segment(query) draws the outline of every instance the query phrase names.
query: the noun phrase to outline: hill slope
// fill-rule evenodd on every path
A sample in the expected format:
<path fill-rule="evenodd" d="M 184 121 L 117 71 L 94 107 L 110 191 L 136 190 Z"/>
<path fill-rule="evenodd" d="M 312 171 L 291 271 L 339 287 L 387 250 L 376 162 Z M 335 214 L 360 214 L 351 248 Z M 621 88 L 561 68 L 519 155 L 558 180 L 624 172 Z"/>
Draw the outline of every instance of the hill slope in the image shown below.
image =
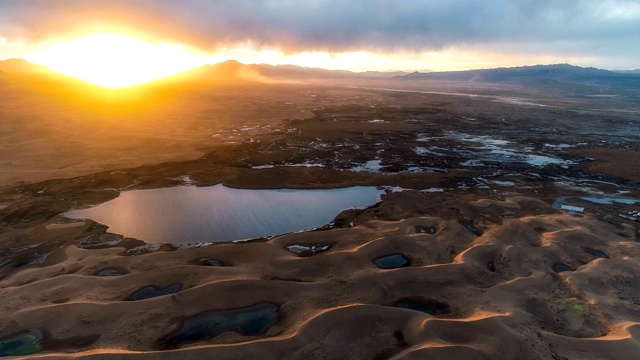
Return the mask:
<path fill-rule="evenodd" d="M 205 65 L 196 68 L 182 73 L 176 76 L 182 78 L 227 83 L 231 82 L 236 83 L 253 82 L 257 81 L 262 82 L 272 82 L 318 80 L 375 79 L 390 79 L 395 76 L 407 75 L 407 72 L 394 71 L 390 72 L 378 71 L 356 72 L 344 70 L 330 70 L 319 68 L 302 67 L 295 65 L 244 64 L 234 60 L 230 60 L 220 63 Z"/>
<path fill-rule="evenodd" d="M 640 75 L 636 74 L 622 73 L 593 68 L 586 68 L 564 64 L 540 65 L 519 67 L 487 69 L 461 71 L 424 73 L 416 72 L 404 76 L 394 77 L 393 80 L 411 80 L 415 81 L 432 80 L 473 82 L 494 82 L 501 83 L 505 82 L 516 83 L 533 83 L 548 82 L 573 83 L 596 85 L 618 86 L 630 88 L 640 88 Z"/>
<path fill-rule="evenodd" d="M 45 73 L 49 74 L 54 71 L 45 66 L 32 63 L 23 59 L 15 58 L 11 58 L 13 59 L 0 60 L 0 71 L 11 74 L 20 73 Z"/>

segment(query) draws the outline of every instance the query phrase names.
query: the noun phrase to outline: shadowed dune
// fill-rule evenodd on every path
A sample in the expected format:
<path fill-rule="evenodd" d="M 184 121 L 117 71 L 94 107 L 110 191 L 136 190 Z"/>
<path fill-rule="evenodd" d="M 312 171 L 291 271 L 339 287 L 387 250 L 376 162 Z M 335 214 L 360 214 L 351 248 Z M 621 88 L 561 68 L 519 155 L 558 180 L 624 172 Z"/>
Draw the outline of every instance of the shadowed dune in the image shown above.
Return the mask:
<path fill-rule="evenodd" d="M 43 351 L 29 357 L 41 359 L 72 358 L 100 359 L 105 358 L 174 359 L 224 358 L 307 359 L 338 358 L 379 359 L 466 358 L 540 359 L 544 358 L 633 359 L 640 349 L 640 284 L 634 275 L 640 271 L 637 233 L 630 225 L 617 226 L 589 216 L 577 217 L 556 213 L 549 208 L 549 213 L 502 219 L 501 223 L 478 222 L 483 232 L 479 237 L 457 221 L 433 216 L 420 216 L 398 221 L 369 220 L 367 210 L 356 217 L 356 227 L 282 235 L 268 241 L 226 244 L 175 251 L 157 251 L 137 256 L 123 256 L 121 247 L 87 250 L 70 245 L 54 251 L 47 263 L 11 274 L 0 282 L 2 313 L 11 314 L 0 331 L 4 334 L 10 329 L 43 329 Z M 165 351 L 159 341 L 198 314 L 248 308 L 258 303 L 275 304 L 278 319 L 261 334 L 242 335 L 231 322 L 227 330 Z M 465 206 L 482 210 L 541 207 L 549 206 L 528 197 L 511 197 L 504 201 L 470 200 Z M 395 253 L 408 254 L 411 266 L 380 270 L 372 259 Z M 163 290 L 172 284 L 181 284 L 176 293 L 130 302 L 127 296 L 146 286 Z M 287 249 L 287 245 L 333 243 L 328 250 L 303 258 Z M 437 304 L 444 310 L 423 312 L 396 306 L 401 299 Z M 64 342 L 52 347 L 49 333 L 68 340 L 88 334 L 100 334 L 92 342 L 79 346 Z M 120 276 L 95 276 L 98 269 L 115 268 L 123 270 Z M 228 266 L 203 266 L 197 261 L 203 258 L 219 259 Z M 552 266 L 560 261 L 576 271 L 556 273 Z M 585 249 L 599 248 L 611 258 L 598 258 Z M 433 226 L 434 233 L 415 232 Z M 48 231 L 69 231 L 67 227 Z M 412 196 L 400 196 L 408 202 Z"/>

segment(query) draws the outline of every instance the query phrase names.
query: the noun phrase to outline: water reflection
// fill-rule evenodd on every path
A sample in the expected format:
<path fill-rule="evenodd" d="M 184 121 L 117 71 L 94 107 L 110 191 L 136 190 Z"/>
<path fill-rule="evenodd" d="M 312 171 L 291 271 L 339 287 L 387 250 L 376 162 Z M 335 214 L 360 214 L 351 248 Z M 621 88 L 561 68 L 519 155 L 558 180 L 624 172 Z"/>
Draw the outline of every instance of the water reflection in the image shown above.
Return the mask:
<path fill-rule="evenodd" d="M 153 243 L 169 242 L 177 243 L 216 242 L 257 238 L 313 228 L 322 226 L 332 221 L 336 215 L 347 208 L 371 206 L 379 201 L 382 191 L 374 187 L 356 187 L 322 190 L 292 190 L 288 189 L 266 190 L 252 190 L 228 188 L 221 184 L 209 187 L 183 187 L 147 190 L 123 191 L 118 198 L 91 208 L 67 212 L 65 216 L 76 219 L 87 218 L 109 226 L 109 231 Z"/>

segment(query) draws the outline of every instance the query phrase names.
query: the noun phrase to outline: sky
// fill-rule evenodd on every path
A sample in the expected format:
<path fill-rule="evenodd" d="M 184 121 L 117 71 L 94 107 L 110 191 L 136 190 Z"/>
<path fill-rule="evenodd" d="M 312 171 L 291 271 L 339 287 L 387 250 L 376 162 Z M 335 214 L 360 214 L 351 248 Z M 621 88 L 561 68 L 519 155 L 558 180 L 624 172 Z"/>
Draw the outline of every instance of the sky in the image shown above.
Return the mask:
<path fill-rule="evenodd" d="M 452 70 L 560 63 L 611 69 L 640 69 L 640 0 L 341 0 L 0 0 L 0 59 L 16 57 L 37 59 L 57 44 L 95 34 L 124 34 L 158 46 L 173 46 L 188 50 L 200 62 L 212 63 L 232 59 L 247 63 L 291 64 L 358 71 L 373 70 Z"/>

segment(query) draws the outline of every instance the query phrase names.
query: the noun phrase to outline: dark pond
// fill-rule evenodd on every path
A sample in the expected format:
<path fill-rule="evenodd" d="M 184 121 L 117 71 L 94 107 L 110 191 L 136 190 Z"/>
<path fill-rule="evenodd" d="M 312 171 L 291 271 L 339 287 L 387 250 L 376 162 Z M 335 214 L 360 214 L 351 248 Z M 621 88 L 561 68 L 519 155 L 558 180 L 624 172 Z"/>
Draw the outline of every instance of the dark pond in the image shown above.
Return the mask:
<path fill-rule="evenodd" d="M 561 263 L 557 263 L 553 265 L 553 270 L 558 273 L 562 272 L 573 271 L 574 271 L 572 268 L 565 264 Z"/>
<path fill-rule="evenodd" d="M 326 251 L 331 248 L 330 244 L 321 245 L 323 244 L 313 245 L 308 245 L 294 244 L 292 245 L 287 245 L 286 248 L 287 250 L 296 254 L 302 257 L 306 257 L 314 255 L 318 253 Z"/>
<path fill-rule="evenodd" d="M 96 275 L 99 276 L 119 276 L 123 274 L 120 271 L 120 270 L 112 268 L 106 268 L 108 269 L 103 269 L 97 272 Z"/>
<path fill-rule="evenodd" d="M 210 258 L 202 258 L 200 259 L 199 260 L 200 264 L 208 266 L 214 266 L 216 267 L 223 266 L 223 263 L 218 260 L 217 260 Z"/>
<path fill-rule="evenodd" d="M 43 337 L 42 332 L 38 329 L 32 329 L 20 334 L 0 339 L 0 357 L 11 356 L 19 356 L 32 354 L 42 350 L 42 346 L 40 343 Z"/>
<path fill-rule="evenodd" d="M 179 329 L 165 336 L 162 341 L 164 347 L 173 347 L 183 344 L 191 343 L 209 339 L 228 331 L 236 331 L 242 335 L 254 336 L 263 334 L 278 321 L 278 307 L 270 303 L 261 303 L 251 306 L 238 309 L 209 311 L 187 319 L 183 323 Z"/>
<path fill-rule="evenodd" d="M 153 287 L 149 286 L 140 289 L 128 298 L 133 301 L 147 299 L 157 297 L 174 293 L 178 292 L 181 288 L 181 284 L 175 283 L 161 289 L 157 289 Z"/>
<path fill-rule="evenodd" d="M 600 250 L 596 250 L 592 253 L 594 257 L 600 258 L 607 259 L 610 257 L 607 254 Z"/>
<path fill-rule="evenodd" d="M 386 269 L 391 269 L 396 268 L 405 267 L 410 265 L 410 260 L 401 254 L 394 254 L 390 255 L 384 256 L 374 259 L 373 261 L 379 268 Z"/>

